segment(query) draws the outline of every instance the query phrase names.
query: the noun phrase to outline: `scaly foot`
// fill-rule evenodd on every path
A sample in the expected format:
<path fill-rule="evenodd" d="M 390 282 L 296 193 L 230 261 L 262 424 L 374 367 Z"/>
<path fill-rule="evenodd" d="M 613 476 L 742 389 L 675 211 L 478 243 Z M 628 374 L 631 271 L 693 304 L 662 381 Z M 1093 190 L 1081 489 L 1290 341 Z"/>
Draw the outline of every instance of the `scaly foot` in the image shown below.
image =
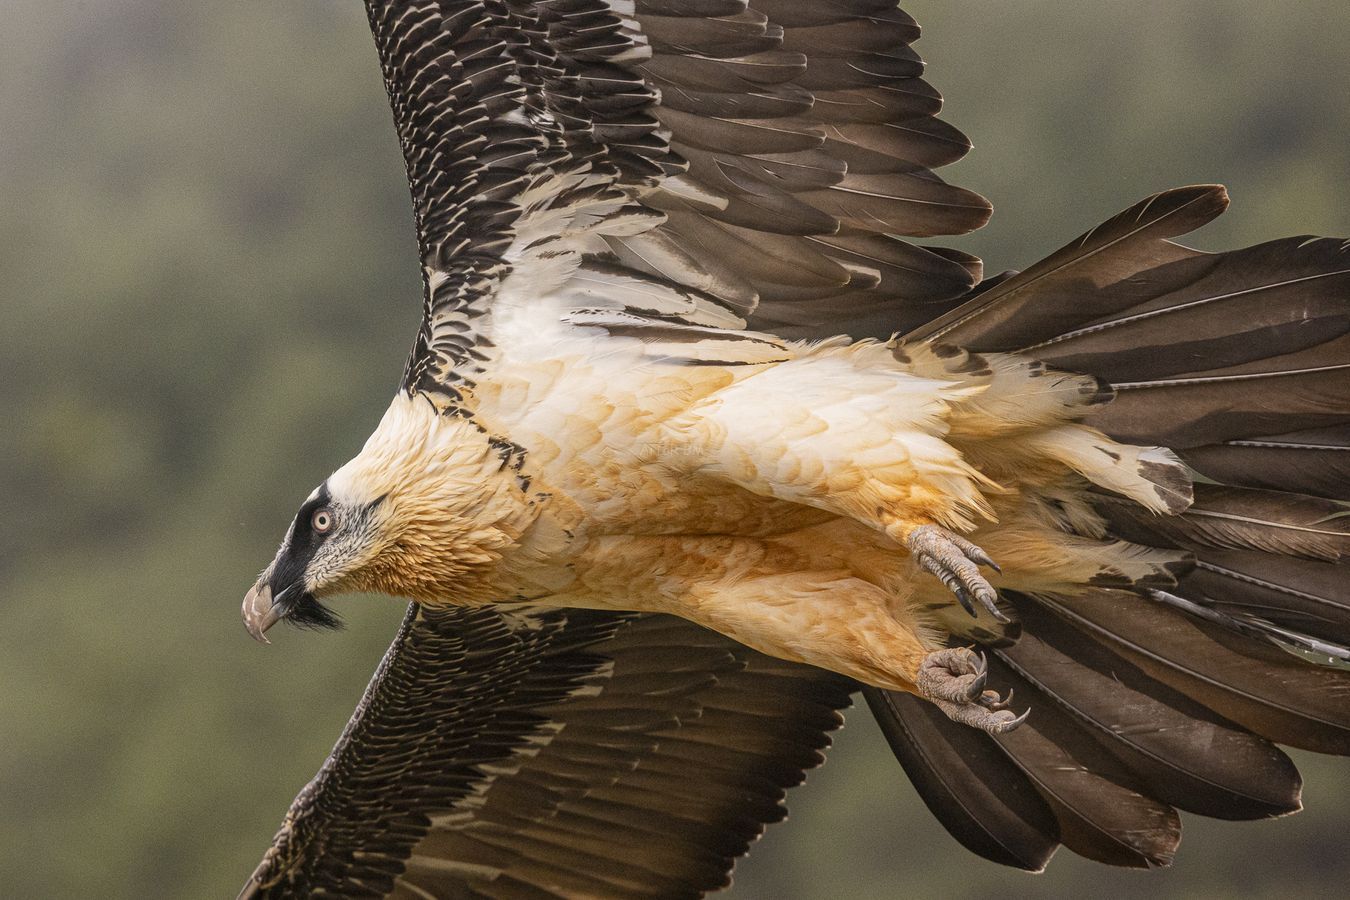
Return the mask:
<path fill-rule="evenodd" d="M 948 589 L 952 591 L 965 610 L 973 617 L 977 616 L 973 601 L 978 601 L 996 621 L 1007 624 L 1011 620 L 997 608 L 997 591 L 978 571 L 978 565 L 985 565 L 997 571 L 1001 571 L 995 562 L 978 546 L 956 534 L 935 525 L 925 525 L 913 529 L 904 541 L 916 561 L 922 568 L 938 577 Z"/>
<path fill-rule="evenodd" d="M 929 653 L 920 667 L 916 684 L 919 695 L 932 701 L 953 721 L 975 727 L 994 735 L 1006 733 L 1018 727 L 1029 715 L 1029 709 L 1019 717 L 1008 709 L 1012 699 L 1012 691 L 1003 699 L 994 691 L 985 689 L 987 678 L 987 662 L 982 654 L 978 655 L 968 648 L 948 648 Z"/>

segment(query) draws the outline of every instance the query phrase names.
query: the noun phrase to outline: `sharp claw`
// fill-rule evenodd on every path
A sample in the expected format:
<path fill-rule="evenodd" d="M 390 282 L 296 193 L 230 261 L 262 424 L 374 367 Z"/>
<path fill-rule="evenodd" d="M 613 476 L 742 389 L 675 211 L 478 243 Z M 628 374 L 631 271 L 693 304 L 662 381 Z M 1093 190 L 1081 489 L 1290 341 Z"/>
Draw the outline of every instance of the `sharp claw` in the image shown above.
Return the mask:
<path fill-rule="evenodd" d="M 1026 721 L 1030 713 L 1030 707 L 1024 713 L 1012 720 L 1002 729 L 1002 733 L 1005 733 L 1018 727 Z"/>
<path fill-rule="evenodd" d="M 964 609 L 973 618 L 978 618 L 978 613 L 968 592 L 963 587 L 959 586 L 949 586 Z"/>
<path fill-rule="evenodd" d="M 1003 569 L 981 548 L 972 544 L 972 549 L 967 554 L 972 561 L 978 564 L 986 566 L 1001 574 Z"/>
<path fill-rule="evenodd" d="M 987 669 L 982 669 L 975 677 L 968 689 L 967 693 L 972 702 L 976 702 L 982 696 L 988 677 Z"/>
<path fill-rule="evenodd" d="M 996 593 L 992 596 L 987 592 L 981 592 L 976 595 L 983 606 L 995 620 L 1003 624 L 1009 624 L 1012 620 L 1000 611 L 996 603 Z"/>

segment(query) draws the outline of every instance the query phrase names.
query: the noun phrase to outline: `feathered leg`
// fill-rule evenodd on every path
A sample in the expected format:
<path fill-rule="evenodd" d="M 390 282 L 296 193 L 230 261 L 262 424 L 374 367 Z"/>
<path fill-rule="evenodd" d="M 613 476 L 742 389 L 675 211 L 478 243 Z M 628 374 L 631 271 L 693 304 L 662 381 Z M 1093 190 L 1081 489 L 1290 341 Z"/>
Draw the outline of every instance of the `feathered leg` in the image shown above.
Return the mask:
<path fill-rule="evenodd" d="M 697 584 L 690 591 L 701 622 L 763 652 L 829 668 L 870 685 L 908 692 L 930 700 L 952 720 L 995 734 L 1010 732 L 1027 719 L 1008 710 L 1008 700 L 985 688 L 988 673 L 984 660 L 966 648 L 931 649 L 921 638 L 915 623 L 904 614 L 893 611 L 894 600 L 870 583 L 832 573 L 805 572 L 749 579 L 705 593 Z"/>
<path fill-rule="evenodd" d="M 576 564 L 580 583 L 574 590 L 544 599 L 546 603 L 672 613 L 708 627 L 768 655 L 825 668 L 873 686 L 910 693 L 932 700 L 952 719 L 994 733 L 1004 733 L 1021 723 L 996 693 L 986 690 L 983 662 L 968 650 L 941 648 L 910 609 L 906 597 L 897 596 L 845 569 L 798 569 L 812 563 L 810 551 L 799 552 L 781 541 L 705 536 L 614 537 L 598 538 Z"/>

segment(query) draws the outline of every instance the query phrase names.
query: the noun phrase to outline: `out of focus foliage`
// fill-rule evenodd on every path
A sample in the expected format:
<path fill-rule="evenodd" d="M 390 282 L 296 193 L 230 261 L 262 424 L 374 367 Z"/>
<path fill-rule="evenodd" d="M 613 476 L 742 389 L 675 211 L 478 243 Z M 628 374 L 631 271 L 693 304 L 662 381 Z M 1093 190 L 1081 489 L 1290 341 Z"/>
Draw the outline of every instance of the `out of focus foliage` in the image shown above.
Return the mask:
<path fill-rule="evenodd" d="M 14 897 L 227 897 L 251 870 L 290 799 L 326 754 L 395 626 L 399 604 L 364 598 L 341 603 L 351 627 L 342 635 L 283 634 L 271 649 L 253 645 L 238 623 L 238 601 L 310 488 L 357 449 L 395 387 L 418 314 L 418 279 L 402 170 L 360 5 L 353 0 L 217 3 L 160 0 L 6 1 L 0 7 L 0 585 L 0 893 Z M 953 120 L 978 147 L 950 176 L 994 199 L 994 224 L 956 245 L 984 255 L 992 271 L 1024 265 L 1142 196 L 1183 182 L 1226 181 L 1238 206 L 1200 238 L 1205 246 L 1230 246 L 1302 231 L 1350 235 L 1350 54 L 1350 5 L 1341 0 L 1142 0 L 1125 4 L 1038 0 L 912 0 L 907 6 L 929 30 L 921 45 Z M 1064 856 L 1036 879 L 970 857 L 931 821 L 862 712 L 854 713 L 830 765 L 794 796 L 793 825 L 775 829 L 740 871 L 736 897 L 1033 896 L 1337 895 L 1350 877 L 1350 765 L 1303 755 L 1310 810 L 1290 822 L 1234 825 L 1192 819 L 1177 867 L 1168 874 L 1117 873 Z"/>

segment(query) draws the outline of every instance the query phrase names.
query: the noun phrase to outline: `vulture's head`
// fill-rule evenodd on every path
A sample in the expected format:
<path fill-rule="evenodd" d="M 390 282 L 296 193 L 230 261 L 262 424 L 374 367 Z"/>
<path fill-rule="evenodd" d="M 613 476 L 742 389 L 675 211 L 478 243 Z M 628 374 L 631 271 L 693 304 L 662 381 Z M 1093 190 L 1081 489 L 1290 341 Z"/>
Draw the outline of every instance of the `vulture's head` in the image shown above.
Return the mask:
<path fill-rule="evenodd" d="M 520 535 L 519 512 L 525 507 L 505 489 L 500 456 L 480 430 L 458 417 L 442 415 L 431 405 L 400 394 L 360 453 L 313 491 L 299 509 L 275 557 L 245 597 L 242 614 L 249 633 L 265 643 L 264 632 L 283 619 L 302 626 L 335 627 L 339 620 L 320 600 L 334 594 L 356 592 L 384 593 L 430 603 L 456 602 Z"/>
<path fill-rule="evenodd" d="M 322 483 L 301 506 L 284 539 L 278 553 L 245 598 L 243 612 L 246 627 L 256 639 L 266 642 L 265 631 L 282 618 L 302 626 L 337 627 L 337 617 L 318 598 L 338 591 L 379 557 L 385 543 L 384 535 L 390 531 L 389 510 L 381 510 L 389 498 L 377 497 L 367 503 L 336 495 L 328 480 Z"/>

